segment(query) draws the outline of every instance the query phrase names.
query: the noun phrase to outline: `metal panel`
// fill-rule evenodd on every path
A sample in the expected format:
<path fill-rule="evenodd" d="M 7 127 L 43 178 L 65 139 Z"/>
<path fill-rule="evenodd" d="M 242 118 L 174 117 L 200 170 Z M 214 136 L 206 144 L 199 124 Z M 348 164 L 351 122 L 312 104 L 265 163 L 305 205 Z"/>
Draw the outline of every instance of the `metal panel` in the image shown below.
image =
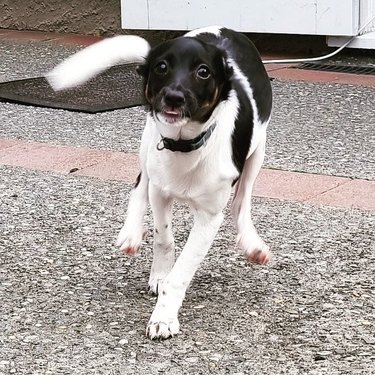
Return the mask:
<path fill-rule="evenodd" d="M 345 35 L 352 36 L 357 34 L 359 23 L 359 2 L 363 0 L 317 0 L 316 35 Z"/>
<path fill-rule="evenodd" d="M 148 0 L 121 0 L 121 25 L 123 29 L 150 29 L 149 24 L 149 19 Z"/>
<path fill-rule="evenodd" d="M 149 29 L 188 30 L 203 26 L 220 24 L 240 31 L 249 32 L 302 34 L 325 35 L 355 35 L 358 29 L 359 19 L 359 1 L 373 2 L 375 0 L 264 0 L 260 1 L 250 0 L 122 0 L 122 24 L 124 28 L 133 29 Z"/>
<path fill-rule="evenodd" d="M 348 48 L 375 49 L 375 31 L 373 32 L 367 33 L 358 37 L 355 38 L 348 46 Z M 333 47 L 341 47 L 348 39 L 348 37 L 336 36 L 338 37 L 331 36 L 327 38 L 327 42 L 328 46 Z"/>
<path fill-rule="evenodd" d="M 375 0 L 360 0 L 360 27 L 363 25 L 367 24 L 368 21 L 373 17 L 375 17 Z M 374 20 L 360 33 L 362 34 L 373 31 L 375 31 L 375 20 Z"/>

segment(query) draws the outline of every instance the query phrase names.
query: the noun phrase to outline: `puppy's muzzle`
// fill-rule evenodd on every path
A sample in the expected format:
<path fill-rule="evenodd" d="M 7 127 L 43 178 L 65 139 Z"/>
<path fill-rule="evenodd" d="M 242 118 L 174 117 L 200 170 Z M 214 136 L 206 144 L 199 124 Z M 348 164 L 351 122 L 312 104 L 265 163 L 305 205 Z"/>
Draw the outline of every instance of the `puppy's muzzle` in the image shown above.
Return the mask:
<path fill-rule="evenodd" d="M 165 91 L 164 98 L 164 102 L 166 106 L 174 108 L 179 108 L 184 105 L 186 101 L 184 93 L 182 91 L 170 88 L 167 88 Z"/>

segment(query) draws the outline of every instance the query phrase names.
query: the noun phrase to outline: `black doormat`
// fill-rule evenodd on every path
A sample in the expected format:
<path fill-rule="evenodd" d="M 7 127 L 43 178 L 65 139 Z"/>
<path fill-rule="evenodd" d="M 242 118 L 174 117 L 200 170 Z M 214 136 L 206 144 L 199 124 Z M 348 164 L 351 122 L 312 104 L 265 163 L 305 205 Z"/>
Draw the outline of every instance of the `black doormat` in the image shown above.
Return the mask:
<path fill-rule="evenodd" d="M 37 106 L 55 108 L 92 113 L 100 112 L 130 107 L 137 106 L 145 104 L 142 91 L 142 79 L 136 72 L 136 64 L 127 64 L 113 67 L 79 87 L 58 92 L 54 92 L 44 77 L 32 78 L 0 83 L 0 100 Z"/>
<path fill-rule="evenodd" d="M 375 67 L 371 66 L 363 66 L 344 64 L 334 64 L 314 63 L 304 63 L 295 67 L 301 69 L 313 70 L 338 72 L 356 74 L 375 75 Z"/>

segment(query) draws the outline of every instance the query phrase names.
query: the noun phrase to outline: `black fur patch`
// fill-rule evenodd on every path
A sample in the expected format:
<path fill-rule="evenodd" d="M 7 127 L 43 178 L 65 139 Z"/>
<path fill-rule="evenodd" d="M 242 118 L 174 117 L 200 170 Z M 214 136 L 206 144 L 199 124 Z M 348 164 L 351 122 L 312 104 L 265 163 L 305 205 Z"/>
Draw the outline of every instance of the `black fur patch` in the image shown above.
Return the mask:
<path fill-rule="evenodd" d="M 250 148 L 251 141 L 253 130 L 253 110 L 249 102 L 248 96 L 239 83 L 235 81 L 232 82 L 233 87 L 236 91 L 239 102 L 240 109 L 238 112 L 237 118 L 235 122 L 235 126 L 234 131 L 232 135 L 232 155 L 233 161 L 238 171 L 241 172 L 244 166 L 245 160 Z"/>
<path fill-rule="evenodd" d="M 250 40 L 242 34 L 226 28 L 222 28 L 219 36 L 209 33 L 203 33 L 196 36 L 203 41 L 215 45 L 220 49 L 224 50 L 226 56 L 234 61 L 247 79 L 252 90 L 254 99 L 256 103 L 260 122 L 265 122 L 270 118 L 272 106 L 272 90 L 269 78 L 256 48 Z M 251 145 L 251 140 L 253 132 L 254 120 L 254 112 L 249 99 L 241 84 L 232 76 L 228 83 L 232 89 L 236 91 L 239 102 L 239 109 L 232 138 L 232 154 L 233 160 L 239 172 L 241 172 Z"/>
<path fill-rule="evenodd" d="M 135 188 L 139 185 L 141 179 L 142 173 L 138 173 L 140 174 L 138 175 L 136 181 L 134 185 L 134 189 Z"/>

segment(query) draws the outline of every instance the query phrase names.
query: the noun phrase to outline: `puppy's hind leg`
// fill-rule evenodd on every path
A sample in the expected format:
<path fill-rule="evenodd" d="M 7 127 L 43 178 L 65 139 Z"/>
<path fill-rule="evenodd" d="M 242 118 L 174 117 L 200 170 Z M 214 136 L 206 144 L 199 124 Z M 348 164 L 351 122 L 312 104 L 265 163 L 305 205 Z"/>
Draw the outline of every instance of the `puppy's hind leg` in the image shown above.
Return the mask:
<path fill-rule="evenodd" d="M 247 259 L 252 262 L 262 264 L 266 264 L 270 259 L 270 253 L 269 248 L 259 236 L 255 228 L 251 218 L 251 199 L 254 183 L 263 163 L 265 152 L 265 135 L 256 149 L 250 157 L 246 161 L 241 176 L 236 185 L 234 198 L 232 204 L 232 212 L 237 230 L 237 244 Z"/>
<path fill-rule="evenodd" d="M 149 281 L 149 291 L 152 293 L 157 294 L 160 289 L 160 286 L 172 268 L 175 260 L 175 244 L 172 229 L 172 208 L 173 202 L 172 198 L 164 196 L 160 190 L 150 185 L 149 190 L 150 203 L 152 208 L 154 221 L 153 259 L 152 264 Z"/>
<path fill-rule="evenodd" d="M 148 204 L 148 190 L 149 180 L 146 172 L 141 172 L 139 176 L 135 187 L 131 193 L 128 205 L 126 220 L 117 238 L 116 244 L 126 255 L 135 255 L 140 247 L 143 238 L 144 230 L 143 224 L 144 216 L 146 212 Z"/>

